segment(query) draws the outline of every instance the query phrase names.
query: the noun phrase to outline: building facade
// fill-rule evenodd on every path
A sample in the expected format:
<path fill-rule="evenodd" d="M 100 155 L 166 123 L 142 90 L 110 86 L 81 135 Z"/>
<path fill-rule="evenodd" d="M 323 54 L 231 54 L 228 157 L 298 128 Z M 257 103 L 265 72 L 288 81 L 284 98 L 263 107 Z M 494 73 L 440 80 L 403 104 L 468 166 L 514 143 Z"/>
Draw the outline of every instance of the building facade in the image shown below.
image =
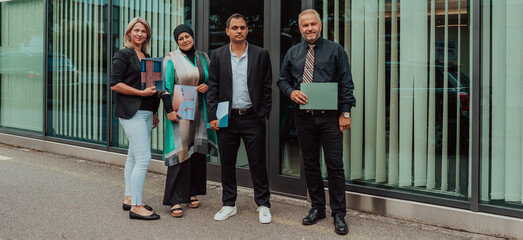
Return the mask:
<path fill-rule="evenodd" d="M 58 143 L 112 153 L 126 153 L 127 140 L 114 114 L 114 95 L 107 85 L 113 53 L 123 46 L 122 36 L 129 20 L 137 16 L 147 19 L 152 26 L 152 42 L 149 52 L 153 57 L 161 57 L 178 47 L 171 33 L 178 24 L 185 23 L 193 26 L 197 49 L 211 54 L 214 49 L 227 43 L 225 21 L 231 13 L 240 12 L 246 16 L 249 28 L 248 42 L 269 49 L 273 71 L 273 107 L 268 124 L 268 160 L 269 178 L 272 191 L 297 197 L 307 197 L 293 115 L 293 102 L 280 95 L 276 83 L 280 66 L 287 49 L 301 41 L 297 18 L 302 9 L 315 8 L 322 17 L 324 38 L 340 43 L 348 54 L 354 82 L 357 105 L 352 111 L 352 130 L 344 133 L 344 162 L 347 192 L 445 207 L 461 211 L 511 218 L 521 227 L 523 216 L 523 2 L 519 0 L 256 0 L 249 1 L 205 0 L 18 0 L 0 1 L 0 134 Z M 161 161 L 164 113 L 159 108 L 160 126 L 153 130 L 151 141 L 155 160 Z M 239 185 L 249 186 L 250 180 L 245 152 L 240 150 L 238 161 Z M 209 180 L 219 180 L 219 158 L 209 158 Z M 8 138 L 0 138 L 1 142 L 9 144 Z M 327 174 L 324 163 L 321 170 Z"/>

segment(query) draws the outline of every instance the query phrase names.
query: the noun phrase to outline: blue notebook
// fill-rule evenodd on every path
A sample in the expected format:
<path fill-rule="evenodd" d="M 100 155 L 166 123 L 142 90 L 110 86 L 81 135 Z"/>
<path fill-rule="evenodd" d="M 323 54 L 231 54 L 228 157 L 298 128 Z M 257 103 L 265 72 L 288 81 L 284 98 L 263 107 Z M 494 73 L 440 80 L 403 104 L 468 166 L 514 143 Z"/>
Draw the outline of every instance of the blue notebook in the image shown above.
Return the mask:
<path fill-rule="evenodd" d="M 216 110 L 216 115 L 219 121 L 219 126 L 220 128 L 224 127 L 228 127 L 229 106 L 229 102 L 227 101 L 223 102 L 218 103 L 217 112 Z M 210 124 L 208 122 L 207 124 L 207 128 L 210 128 Z"/>
<path fill-rule="evenodd" d="M 198 93 L 195 86 L 175 85 L 173 93 L 173 107 L 178 113 L 182 119 L 194 120 L 196 108 L 196 104 Z"/>

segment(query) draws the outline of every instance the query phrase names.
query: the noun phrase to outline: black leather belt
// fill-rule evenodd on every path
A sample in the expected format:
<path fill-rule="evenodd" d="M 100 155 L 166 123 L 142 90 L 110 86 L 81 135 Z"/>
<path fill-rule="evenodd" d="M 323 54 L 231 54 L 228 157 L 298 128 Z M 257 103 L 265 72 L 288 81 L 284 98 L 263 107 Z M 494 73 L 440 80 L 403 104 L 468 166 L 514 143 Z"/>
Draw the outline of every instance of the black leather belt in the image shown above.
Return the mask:
<path fill-rule="evenodd" d="M 250 114 L 254 112 L 253 108 L 250 108 L 246 109 L 231 109 L 231 114 L 239 115 L 240 116 Z"/>
<path fill-rule="evenodd" d="M 302 112 L 309 115 L 316 116 L 325 115 L 336 114 L 337 111 L 335 110 L 299 110 Z"/>

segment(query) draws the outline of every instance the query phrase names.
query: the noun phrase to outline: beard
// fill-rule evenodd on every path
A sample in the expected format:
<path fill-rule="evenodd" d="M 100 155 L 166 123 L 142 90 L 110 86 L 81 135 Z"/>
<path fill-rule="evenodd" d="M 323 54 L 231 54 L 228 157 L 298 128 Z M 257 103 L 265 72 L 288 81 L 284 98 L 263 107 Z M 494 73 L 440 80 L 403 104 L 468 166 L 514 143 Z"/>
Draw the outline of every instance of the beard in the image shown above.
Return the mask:
<path fill-rule="evenodd" d="M 302 33 L 303 34 L 301 34 L 304 39 L 308 42 L 313 42 L 317 40 L 320 36 L 320 34 L 319 33 L 315 33 L 317 34 L 313 36 L 315 37 L 308 37 Z"/>

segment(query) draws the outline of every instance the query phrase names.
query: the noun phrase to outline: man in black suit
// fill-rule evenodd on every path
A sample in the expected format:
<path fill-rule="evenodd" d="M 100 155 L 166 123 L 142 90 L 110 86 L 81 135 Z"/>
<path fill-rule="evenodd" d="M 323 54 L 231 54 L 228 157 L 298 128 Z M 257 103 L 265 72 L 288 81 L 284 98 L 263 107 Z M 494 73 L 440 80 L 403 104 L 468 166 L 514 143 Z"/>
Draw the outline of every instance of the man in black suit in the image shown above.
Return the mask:
<path fill-rule="evenodd" d="M 259 218 L 261 223 L 271 223 L 270 204 L 270 196 L 266 165 L 266 130 L 265 121 L 268 119 L 272 104 L 271 97 L 272 70 L 268 50 L 247 43 L 246 38 L 248 31 L 247 23 L 243 15 L 236 13 L 227 19 L 226 32 L 230 39 L 230 43 L 215 50 L 211 56 L 210 73 L 208 83 L 209 89 L 207 95 L 209 120 L 211 129 L 217 131 L 218 142 L 221 162 L 221 179 L 223 188 L 222 197 L 223 207 L 213 218 L 218 221 L 224 220 L 238 212 L 235 205 L 237 194 L 237 188 L 235 167 L 238 149 L 240 145 L 240 137 L 244 141 L 254 188 L 255 201 L 258 206 Z M 229 101 L 230 113 L 228 127 L 220 129 L 216 114 L 218 102 Z"/>

